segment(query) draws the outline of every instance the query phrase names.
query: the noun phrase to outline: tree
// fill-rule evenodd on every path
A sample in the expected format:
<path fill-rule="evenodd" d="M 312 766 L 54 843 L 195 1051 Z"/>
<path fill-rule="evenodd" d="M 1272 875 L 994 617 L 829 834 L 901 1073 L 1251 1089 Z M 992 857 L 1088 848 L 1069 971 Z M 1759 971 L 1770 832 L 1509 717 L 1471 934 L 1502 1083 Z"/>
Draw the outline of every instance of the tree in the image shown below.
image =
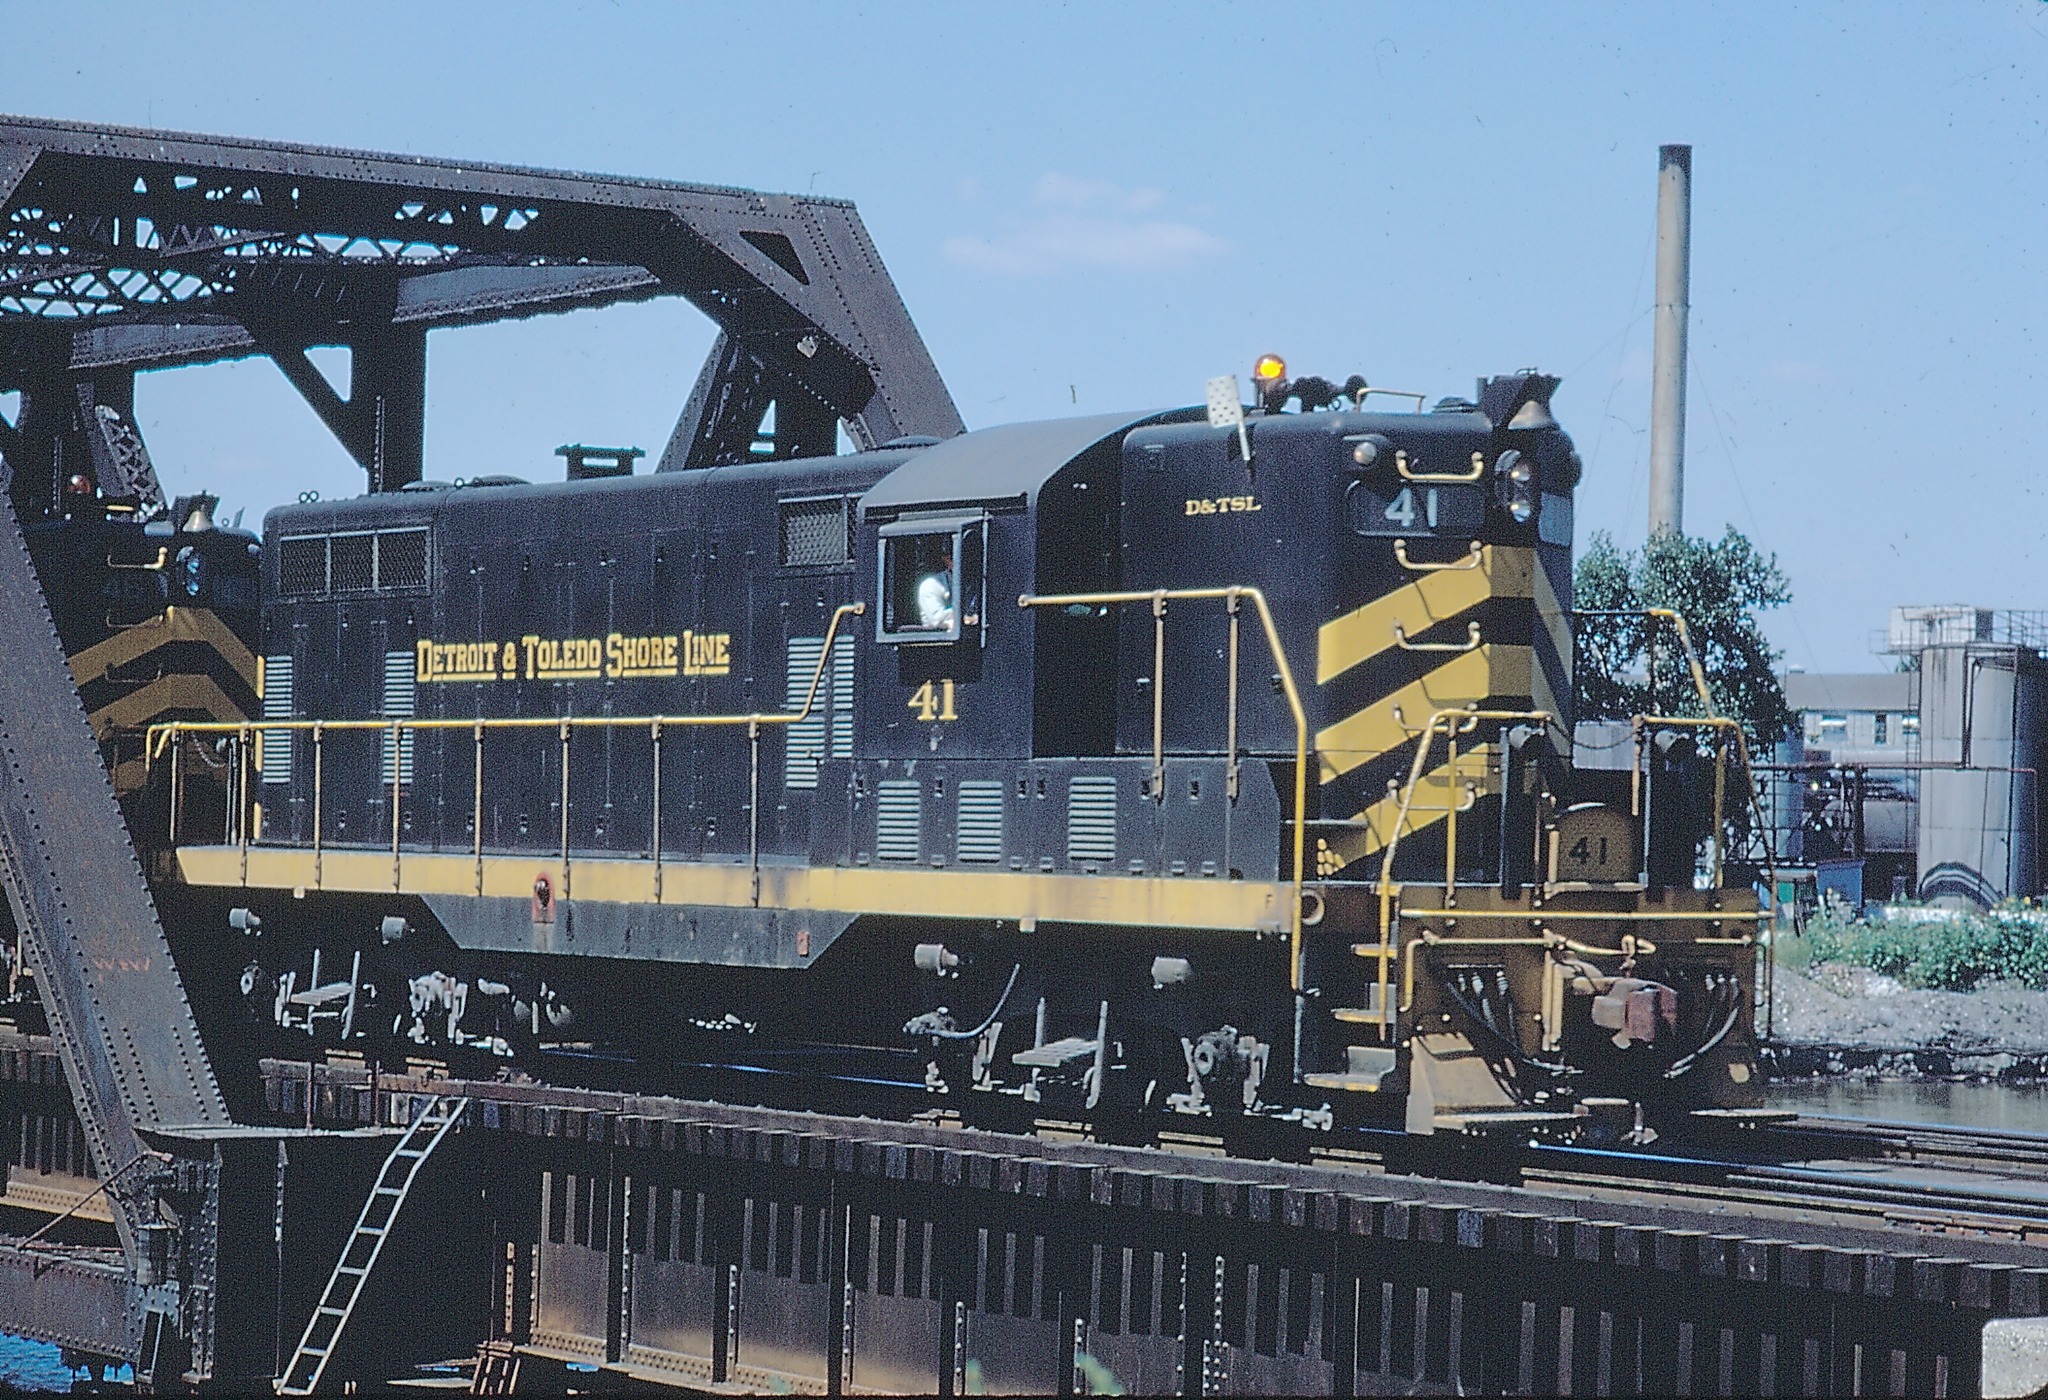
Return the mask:
<path fill-rule="evenodd" d="M 1577 661 L 1581 719 L 1624 719 L 1640 713 L 1702 714 L 1688 665 L 1672 625 L 1642 616 L 1645 608 L 1668 608 L 1683 616 L 1701 660 L 1716 711 L 1740 721 L 1755 760 L 1763 762 L 1793 721 L 1775 668 L 1782 655 L 1770 647 L 1757 621 L 1757 613 L 1789 602 L 1789 585 L 1774 556 L 1762 554 L 1731 525 L 1718 542 L 1659 530 L 1641 550 L 1621 551 L 1607 532 L 1595 532 L 1575 569 L 1574 606 L 1579 613 Z"/>

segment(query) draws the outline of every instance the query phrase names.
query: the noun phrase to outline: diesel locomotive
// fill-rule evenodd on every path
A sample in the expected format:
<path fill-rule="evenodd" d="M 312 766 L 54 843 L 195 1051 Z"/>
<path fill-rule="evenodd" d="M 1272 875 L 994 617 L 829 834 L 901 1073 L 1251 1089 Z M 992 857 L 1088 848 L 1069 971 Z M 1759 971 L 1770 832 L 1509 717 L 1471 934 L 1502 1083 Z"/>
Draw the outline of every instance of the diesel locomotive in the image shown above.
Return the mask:
<path fill-rule="evenodd" d="M 1727 721 L 1645 715 L 1575 763 L 1571 570 L 1577 453 L 1549 410 L 1556 379 L 1525 370 L 1416 411 L 1378 411 L 1365 387 L 1266 377 L 1248 412 L 1233 387 L 1201 408 L 1018 424 L 839 455 L 531 484 L 500 476 L 278 508 L 263 523 L 258 692 L 246 717 L 180 719 L 149 731 L 149 769 L 171 812 L 158 895 L 225 948 L 252 1016 L 279 1037 L 522 1055 L 565 1043 L 727 1061 L 849 1047 L 901 1056 L 934 1095 L 1106 1121 L 1160 1114 L 1390 1120 L 1417 1132 L 1596 1127 L 1617 1131 L 1756 1104 L 1757 901 L 1746 874 L 1721 868 L 1722 833 L 1747 780 Z"/>

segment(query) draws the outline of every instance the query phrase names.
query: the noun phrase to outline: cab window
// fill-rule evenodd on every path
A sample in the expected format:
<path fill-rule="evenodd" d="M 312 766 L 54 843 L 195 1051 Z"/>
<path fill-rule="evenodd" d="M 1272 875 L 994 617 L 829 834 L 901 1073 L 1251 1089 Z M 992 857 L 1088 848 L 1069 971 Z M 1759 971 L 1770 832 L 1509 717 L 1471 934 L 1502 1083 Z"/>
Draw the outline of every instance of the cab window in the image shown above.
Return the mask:
<path fill-rule="evenodd" d="M 984 592 L 985 530 L 981 519 L 899 523 L 883 527 L 880 556 L 878 640 L 902 644 L 953 642 L 981 630 Z"/>

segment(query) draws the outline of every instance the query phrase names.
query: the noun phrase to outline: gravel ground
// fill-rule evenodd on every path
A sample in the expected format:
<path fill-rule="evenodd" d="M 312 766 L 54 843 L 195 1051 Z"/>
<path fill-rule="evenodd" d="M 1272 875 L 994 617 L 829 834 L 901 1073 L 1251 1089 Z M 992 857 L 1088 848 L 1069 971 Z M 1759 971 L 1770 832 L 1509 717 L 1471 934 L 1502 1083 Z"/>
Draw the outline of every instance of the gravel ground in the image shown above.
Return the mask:
<path fill-rule="evenodd" d="M 1782 1042 L 1877 1049 L 1933 1048 L 1965 1055 L 2040 1056 L 2048 1052 L 2048 993 L 1997 983 L 1972 992 L 1917 991 L 1866 969 L 1819 964 L 1801 973 L 1780 969 L 1776 980 L 1775 1038 Z"/>

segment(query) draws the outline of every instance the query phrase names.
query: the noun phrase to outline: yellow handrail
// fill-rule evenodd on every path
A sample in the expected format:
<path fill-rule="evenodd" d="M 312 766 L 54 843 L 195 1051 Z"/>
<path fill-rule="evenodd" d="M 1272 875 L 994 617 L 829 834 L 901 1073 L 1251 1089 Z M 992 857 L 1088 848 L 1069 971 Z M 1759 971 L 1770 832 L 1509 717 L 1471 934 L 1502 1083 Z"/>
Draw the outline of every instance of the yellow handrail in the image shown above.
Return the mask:
<path fill-rule="evenodd" d="M 1729 727 L 1733 732 L 1749 795 L 1749 804 L 1763 836 L 1767 875 L 1771 888 L 1771 902 L 1774 913 L 1777 897 L 1774 839 L 1756 791 L 1755 772 L 1746 743 L 1746 737 L 1739 723 L 1730 718 L 1720 716 L 1713 703 L 1702 662 L 1693 644 L 1685 618 L 1676 610 L 1664 608 L 1644 609 L 1646 616 L 1670 621 L 1674 626 L 1686 655 L 1691 676 L 1706 716 L 1715 723 L 1713 727 Z M 1717 754 L 1716 846 L 1715 885 L 1719 886 L 1721 808 L 1724 776 Z M 1656 723 L 1666 725 L 1688 723 L 1676 717 L 1657 717 Z"/>
<path fill-rule="evenodd" d="M 1457 734 L 1470 732 L 1483 722 L 1530 721 L 1547 726 L 1553 716 L 1547 711 L 1501 711 L 1466 709 L 1443 709 L 1434 711 L 1420 732 L 1422 736 L 1411 761 L 1411 768 L 1383 855 L 1378 889 L 1383 898 L 1392 892 L 1391 871 L 1403 827 L 1411 811 L 1414 796 L 1423 779 L 1431 747 L 1431 740 L 1440 729 L 1454 741 Z M 1454 725 L 1445 723 L 1452 720 L 1459 721 Z"/>
<path fill-rule="evenodd" d="M 1485 473 L 1484 455 L 1476 451 L 1471 454 L 1469 471 L 1436 473 L 1415 471 L 1410 468 L 1406 450 L 1396 450 L 1395 464 L 1398 475 L 1404 480 L 1416 483 L 1440 483 L 1465 484 L 1478 481 Z"/>
<path fill-rule="evenodd" d="M 659 743 L 664 727 L 747 727 L 750 746 L 749 858 L 756 902 L 759 896 L 759 734 L 764 725 L 794 725 L 810 718 L 844 618 L 865 614 L 865 603 L 855 602 L 835 608 L 799 710 L 728 715 L 580 716 L 429 719 L 391 717 L 365 720 L 164 721 L 147 727 L 144 762 L 153 763 L 181 734 L 234 734 L 246 749 L 251 736 L 272 732 L 311 732 L 314 740 L 314 843 L 316 884 L 319 873 L 323 738 L 328 732 L 377 731 L 393 736 L 394 795 L 401 786 L 400 737 L 409 732 L 472 730 L 480 754 L 485 731 L 547 728 L 560 732 L 564 753 L 563 782 L 565 794 L 562 859 L 565 875 L 569 864 L 567 833 L 568 738 L 573 729 L 647 729 L 655 743 L 655 773 L 659 777 Z M 481 764 L 479 760 L 473 817 L 479 893 L 482 888 Z M 658 794 L 651 843 L 659 888 L 661 849 Z M 172 840 L 176 840 L 178 787 L 176 749 L 172 749 Z M 252 828 L 245 811 L 238 825 L 245 874 Z M 393 816 L 394 884 L 401 856 L 396 795 Z M 236 801 L 247 807 L 247 781 Z"/>
<path fill-rule="evenodd" d="M 1770 886 L 1770 913 L 1775 920 L 1778 894 L 1773 833 L 1757 794 L 1755 772 L 1740 723 L 1717 714 L 1701 659 L 1693 644 L 1685 617 L 1673 608 L 1644 608 L 1644 615 L 1653 619 L 1669 621 L 1677 632 L 1701 706 L 1714 727 L 1732 728 L 1752 811 L 1763 839 L 1767 878 Z M 1716 767 L 1715 842 L 1714 885 L 1720 886 L 1722 808 L 1725 778 L 1722 760 L 1717 748 Z M 1765 1000 L 1767 1015 L 1774 1002 L 1775 941 L 1767 945 L 1765 976 Z M 1677 717 L 1654 717 L 1657 724 L 1671 726 L 1682 723 Z M 1763 910 L 1758 911 L 1759 922 L 1763 920 Z M 1646 717 L 1637 717 L 1638 725 Z"/>
<path fill-rule="evenodd" d="M 1706 715 L 1718 718 L 1709 689 L 1702 663 L 1693 645 L 1685 619 L 1677 610 L 1653 607 L 1644 609 L 1644 615 L 1654 619 L 1668 620 L 1673 624 L 1686 655 L 1693 682 Z"/>
<path fill-rule="evenodd" d="M 1081 606 L 1091 607 L 1145 603 L 1152 606 L 1155 620 L 1155 657 L 1164 662 L 1161 642 L 1167 601 L 1226 601 L 1232 620 L 1231 660 L 1236 658 L 1236 614 L 1241 601 L 1250 601 L 1258 613 L 1296 729 L 1292 852 L 1293 864 L 1290 928 L 1290 980 L 1293 991 L 1302 992 L 1304 848 L 1308 746 L 1308 722 L 1276 624 L 1262 591 L 1248 586 L 1046 595 L 1019 595 L 1019 608 Z M 1229 679 L 1229 785 L 1235 790 L 1237 670 L 1233 665 Z M 1164 693 L 1163 676 L 1154 674 L 1154 769 L 1163 768 L 1163 716 L 1158 697 Z"/>
<path fill-rule="evenodd" d="M 838 607 L 830 621 L 820 662 L 815 666 L 801 710 L 721 715 L 581 716 L 554 717 L 546 716 L 431 719 L 410 718 L 353 720 L 164 721 L 148 725 L 148 757 L 159 759 L 170 742 L 180 734 L 327 731 L 390 731 L 395 723 L 408 731 L 486 728 L 490 729 L 555 728 L 565 725 L 577 728 L 642 728 L 652 724 L 691 726 L 734 726 L 748 724 L 793 724 L 809 719 L 842 617 L 863 615 L 866 604 L 857 602 Z"/>
<path fill-rule="evenodd" d="M 1443 562 L 1410 560 L 1407 553 L 1407 539 L 1401 538 L 1394 541 L 1394 551 L 1397 561 L 1410 572 L 1463 571 L 1479 568 L 1484 559 L 1484 546 L 1478 540 L 1470 541 L 1467 554 L 1461 558 Z"/>
<path fill-rule="evenodd" d="M 1547 726 L 1553 717 L 1546 711 L 1490 711 L 1471 709 L 1435 710 L 1423 727 L 1383 855 L 1378 887 L 1380 943 L 1384 946 L 1391 944 L 1393 888 L 1391 874 L 1402 831 L 1411 812 L 1415 794 L 1423 779 L 1434 736 L 1441 729 L 1452 745 L 1451 781 L 1456 782 L 1455 743 L 1457 734 L 1470 732 L 1483 722 L 1530 721 Z M 1455 809 L 1446 817 L 1452 828 L 1447 833 L 1446 906 L 1450 905 L 1454 880 L 1454 835 L 1456 816 Z M 1386 1006 L 1389 990 L 1386 960 L 1379 960 L 1379 1005 Z M 1383 1039 L 1392 1027 L 1383 1021 L 1381 1030 Z"/>

